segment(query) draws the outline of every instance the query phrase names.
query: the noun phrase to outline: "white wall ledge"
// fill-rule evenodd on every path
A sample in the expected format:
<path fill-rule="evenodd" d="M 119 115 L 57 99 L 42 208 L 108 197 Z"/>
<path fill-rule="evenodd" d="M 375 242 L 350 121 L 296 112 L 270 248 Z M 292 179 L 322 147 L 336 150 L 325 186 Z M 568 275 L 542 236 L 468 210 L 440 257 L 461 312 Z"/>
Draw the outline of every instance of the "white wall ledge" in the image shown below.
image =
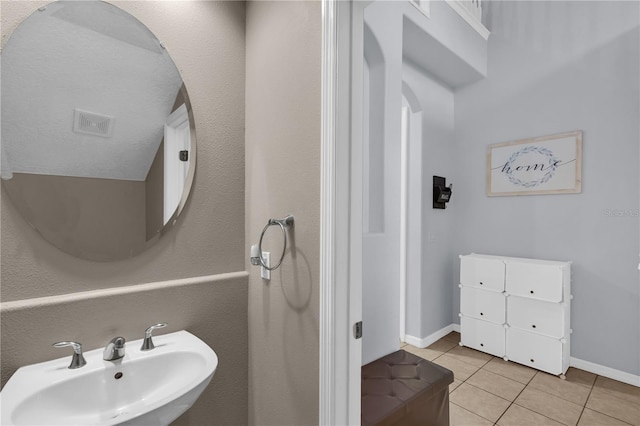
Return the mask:
<path fill-rule="evenodd" d="M 35 298 L 4 302 L 0 303 L 0 312 L 5 313 L 25 309 L 62 304 L 105 297 L 152 291 L 165 288 L 178 287 L 208 283 L 223 282 L 236 279 L 247 278 L 249 274 L 247 271 L 235 272 L 164 281 L 101 289 Z"/>

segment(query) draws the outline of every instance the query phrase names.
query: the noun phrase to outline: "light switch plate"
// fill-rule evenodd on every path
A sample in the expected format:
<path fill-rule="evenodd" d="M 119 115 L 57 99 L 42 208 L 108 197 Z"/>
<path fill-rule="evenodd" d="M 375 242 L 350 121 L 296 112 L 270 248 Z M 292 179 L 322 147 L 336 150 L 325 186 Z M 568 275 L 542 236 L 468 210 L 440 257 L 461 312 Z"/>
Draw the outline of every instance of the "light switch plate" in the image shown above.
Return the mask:
<path fill-rule="evenodd" d="M 261 275 L 262 279 L 269 280 L 271 279 L 271 271 L 261 266 Z M 269 267 L 271 266 L 270 261 L 270 252 L 262 252 L 262 258 L 265 264 Z"/>

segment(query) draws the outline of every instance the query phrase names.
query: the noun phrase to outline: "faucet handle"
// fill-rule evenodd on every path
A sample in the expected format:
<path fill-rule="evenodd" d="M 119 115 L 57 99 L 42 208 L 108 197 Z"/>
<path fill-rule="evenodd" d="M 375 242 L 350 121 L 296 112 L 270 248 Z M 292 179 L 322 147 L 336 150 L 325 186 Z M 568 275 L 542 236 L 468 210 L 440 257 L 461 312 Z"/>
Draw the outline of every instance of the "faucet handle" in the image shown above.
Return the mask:
<path fill-rule="evenodd" d="M 148 327 L 145 331 L 145 336 L 141 349 L 141 351 L 145 351 L 154 349 L 155 347 L 152 340 L 152 336 L 153 330 L 166 327 L 168 323 L 159 323 Z"/>
<path fill-rule="evenodd" d="M 73 348 L 74 352 L 71 363 L 68 368 L 71 369 L 76 369 L 81 367 L 85 365 L 86 361 L 82 353 L 82 346 L 80 343 L 71 341 L 63 341 L 59 342 L 55 342 L 52 346 L 58 348 L 69 347 Z"/>

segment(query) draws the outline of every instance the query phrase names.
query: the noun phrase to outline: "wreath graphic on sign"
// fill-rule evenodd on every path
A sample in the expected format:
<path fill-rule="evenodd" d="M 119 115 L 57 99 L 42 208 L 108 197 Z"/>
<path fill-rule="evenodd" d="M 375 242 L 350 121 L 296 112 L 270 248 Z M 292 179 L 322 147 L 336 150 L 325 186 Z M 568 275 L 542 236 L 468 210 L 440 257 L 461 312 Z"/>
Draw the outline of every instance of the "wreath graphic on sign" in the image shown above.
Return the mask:
<path fill-rule="evenodd" d="M 527 146 L 511 155 L 505 164 L 506 172 L 509 181 L 515 185 L 527 188 L 532 188 L 545 183 L 553 177 L 558 166 L 557 165 L 560 161 L 556 158 L 551 150 L 547 148 L 534 146 Z M 541 178 L 529 181 L 524 181 L 513 174 L 514 168 L 511 167 L 518 158 L 523 155 L 532 152 L 538 153 L 543 156 L 548 160 L 549 168 Z"/>

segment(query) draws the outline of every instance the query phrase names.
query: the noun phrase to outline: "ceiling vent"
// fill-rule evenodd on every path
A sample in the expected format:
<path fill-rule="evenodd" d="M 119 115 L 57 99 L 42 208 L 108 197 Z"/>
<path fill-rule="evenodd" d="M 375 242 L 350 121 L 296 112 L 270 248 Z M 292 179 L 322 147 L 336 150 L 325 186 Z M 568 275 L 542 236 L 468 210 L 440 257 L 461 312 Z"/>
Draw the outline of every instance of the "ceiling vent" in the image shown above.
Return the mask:
<path fill-rule="evenodd" d="M 73 130 L 77 133 L 88 134 L 103 137 L 112 137 L 113 129 L 115 122 L 115 118 L 108 116 L 89 112 L 77 109 L 74 109 L 74 123 Z"/>

